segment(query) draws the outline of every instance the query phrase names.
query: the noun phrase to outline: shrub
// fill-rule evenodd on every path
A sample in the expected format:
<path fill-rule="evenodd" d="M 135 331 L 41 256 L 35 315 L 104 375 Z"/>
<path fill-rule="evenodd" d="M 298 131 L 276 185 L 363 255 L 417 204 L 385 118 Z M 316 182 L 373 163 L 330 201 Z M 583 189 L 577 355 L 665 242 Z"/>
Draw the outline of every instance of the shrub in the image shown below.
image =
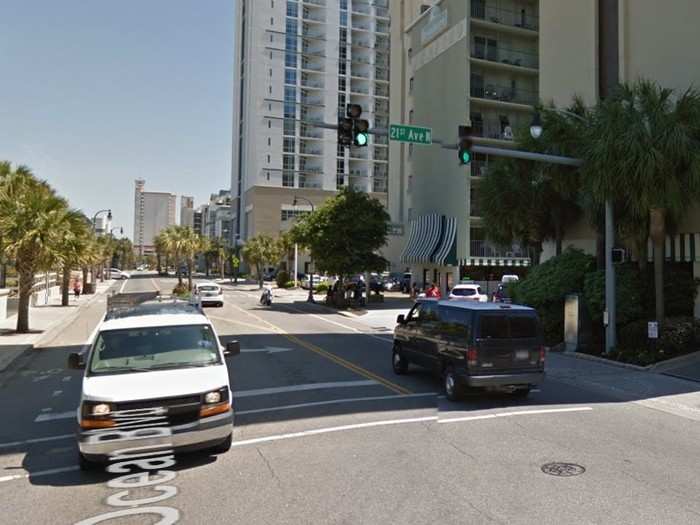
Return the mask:
<path fill-rule="evenodd" d="M 691 317 L 668 318 L 660 329 L 659 338 L 656 342 L 650 341 L 647 336 L 647 320 L 637 320 L 623 327 L 618 334 L 618 349 L 611 354 L 611 358 L 644 366 L 695 351 L 700 343 L 700 321 L 696 320 Z"/>
<path fill-rule="evenodd" d="M 287 281 L 282 287 L 286 289 L 290 289 L 295 287 L 295 283 L 292 281 Z"/>
<path fill-rule="evenodd" d="M 282 270 L 277 273 L 276 280 L 277 286 L 281 288 L 284 288 L 287 283 L 289 282 L 290 278 L 290 276 L 288 272 L 284 270 Z"/>
<path fill-rule="evenodd" d="M 183 283 L 181 286 L 179 283 L 172 289 L 172 294 L 179 297 L 189 297 L 190 293 L 188 289 L 186 284 Z"/>
<path fill-rule="evenodd" d="M 510 292 L 515 303 L 527 305 L 537 309 L 542 320 L 546 343 L 555 344 L 562 340 L 564 328 L 564 301 L 567 294 L 583 291 L 585 275 L 595 269 L 595 259 L 579 250 L 569 248 L 560 255 L 532 268 L 527 277 L 509 287 Z"/>
<path fill-rule="evenodd" d="M 625 265 L 617 268 L 616 275 L 616 312 L 618 325 L 625 325 L 644 316 L 645 311 L 643 299 L 644 292 L 643 279 L 635 265 Z M 593 323 L 602 323 L 605 306 L 605 271 L 594 271 L 585 276 L 583 289 L 585 301 Z"/>
<path fill-rule="evenodd" d="M 315 290 L 320 293 L 325 293 L 328 291 L 329 287 L 330 286 L 326 283 L 322 283 L 317 286 L 315 286 Z"/>

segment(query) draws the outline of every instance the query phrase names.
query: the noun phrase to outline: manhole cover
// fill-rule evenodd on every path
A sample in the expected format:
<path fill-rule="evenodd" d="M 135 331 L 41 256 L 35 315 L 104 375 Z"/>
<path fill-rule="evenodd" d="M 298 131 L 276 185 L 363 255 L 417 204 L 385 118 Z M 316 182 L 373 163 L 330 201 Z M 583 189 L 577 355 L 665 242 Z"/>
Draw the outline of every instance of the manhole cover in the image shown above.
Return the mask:
<path fill-rule="evenodd" d="M 555 462 L 542 465 L 541 470 L 546 474 L 561 477 L 568 477 L 580 475 L 585 472 L 585 468 L 581 465 L 570 463 Z"/>

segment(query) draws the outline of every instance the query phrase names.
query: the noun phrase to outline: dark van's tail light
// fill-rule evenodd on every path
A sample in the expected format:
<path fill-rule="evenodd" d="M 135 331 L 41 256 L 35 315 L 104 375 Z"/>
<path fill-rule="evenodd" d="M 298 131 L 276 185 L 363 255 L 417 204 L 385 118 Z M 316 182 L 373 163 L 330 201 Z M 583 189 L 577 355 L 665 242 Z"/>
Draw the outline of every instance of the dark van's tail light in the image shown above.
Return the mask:
<path fill-rule="evenodd" d="M 540 346 L 539 353 L 539 363 L 540 365 L 544 365 L 545 363 L 545 357 L 546 353 L 545 348 L 544 346 Z"/>
<path fill-rule="evenodd" d="M 467 356 L 467 365 L 470 366 L 476 366 L 478 362 L 478 355 L 477 348 L 473 347 L 469 347 L 466 354 Z"/>

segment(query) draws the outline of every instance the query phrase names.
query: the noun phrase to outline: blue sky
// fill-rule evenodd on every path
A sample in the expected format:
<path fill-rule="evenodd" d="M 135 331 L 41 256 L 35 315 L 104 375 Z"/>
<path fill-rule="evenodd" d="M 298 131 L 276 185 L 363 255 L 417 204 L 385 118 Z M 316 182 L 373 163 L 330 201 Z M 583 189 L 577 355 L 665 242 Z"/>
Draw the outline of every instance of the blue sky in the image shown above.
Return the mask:
<path fill-rule="evenodd" d="M 230 186 L 231 126 L 234 30 L 234 0 L 1 0 L 0 5 L 0 159 L 28 165 L 37 175 L 52 184 L 72 205 L 91 215 L 100 208 L 113 208 L 113 226 L 122 226 L 130 237 L 133 229 L 133 180 L 139 177 L 146 179 L 146 189 L 195 196 L 195 206 L 207 199 L 209 194 Z"/>

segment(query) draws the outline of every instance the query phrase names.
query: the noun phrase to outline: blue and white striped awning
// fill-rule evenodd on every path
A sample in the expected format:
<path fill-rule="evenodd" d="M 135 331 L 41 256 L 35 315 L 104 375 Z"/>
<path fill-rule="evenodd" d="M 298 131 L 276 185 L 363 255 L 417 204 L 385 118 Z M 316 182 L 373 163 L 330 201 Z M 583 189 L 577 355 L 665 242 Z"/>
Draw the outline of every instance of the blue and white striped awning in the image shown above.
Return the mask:
<path fill-rule="evenodd" d="M 666 237 L 664 255 L 666 261 L 681 262 L 700 262 L 700 233 L 684 233 Z M 653 242 L 649 238 L 647 249 L 648 261 L 653 262 Z"/>
<path fill-rule="evenodd" d="M 411 221 L 409 237 L 405 248 L 401 256 L 401 261 L 405 263 L 421 263 L 428 264 L 433 263 L 441 265 L 454 264 L 455 260 L 454 254 L 457 224 L 455 219 L 436 214 L 430 214 L 421 216 Z"/>
<path fill-rule="evenodd" d="M 525 267 L 530 266 L 530 259 L 526 258 L 484 258 L 479 257 L 475 258 L 470 258 L 459 260 L 459 266 L 477 266 L 508 267 L 506 266 Z"/>

